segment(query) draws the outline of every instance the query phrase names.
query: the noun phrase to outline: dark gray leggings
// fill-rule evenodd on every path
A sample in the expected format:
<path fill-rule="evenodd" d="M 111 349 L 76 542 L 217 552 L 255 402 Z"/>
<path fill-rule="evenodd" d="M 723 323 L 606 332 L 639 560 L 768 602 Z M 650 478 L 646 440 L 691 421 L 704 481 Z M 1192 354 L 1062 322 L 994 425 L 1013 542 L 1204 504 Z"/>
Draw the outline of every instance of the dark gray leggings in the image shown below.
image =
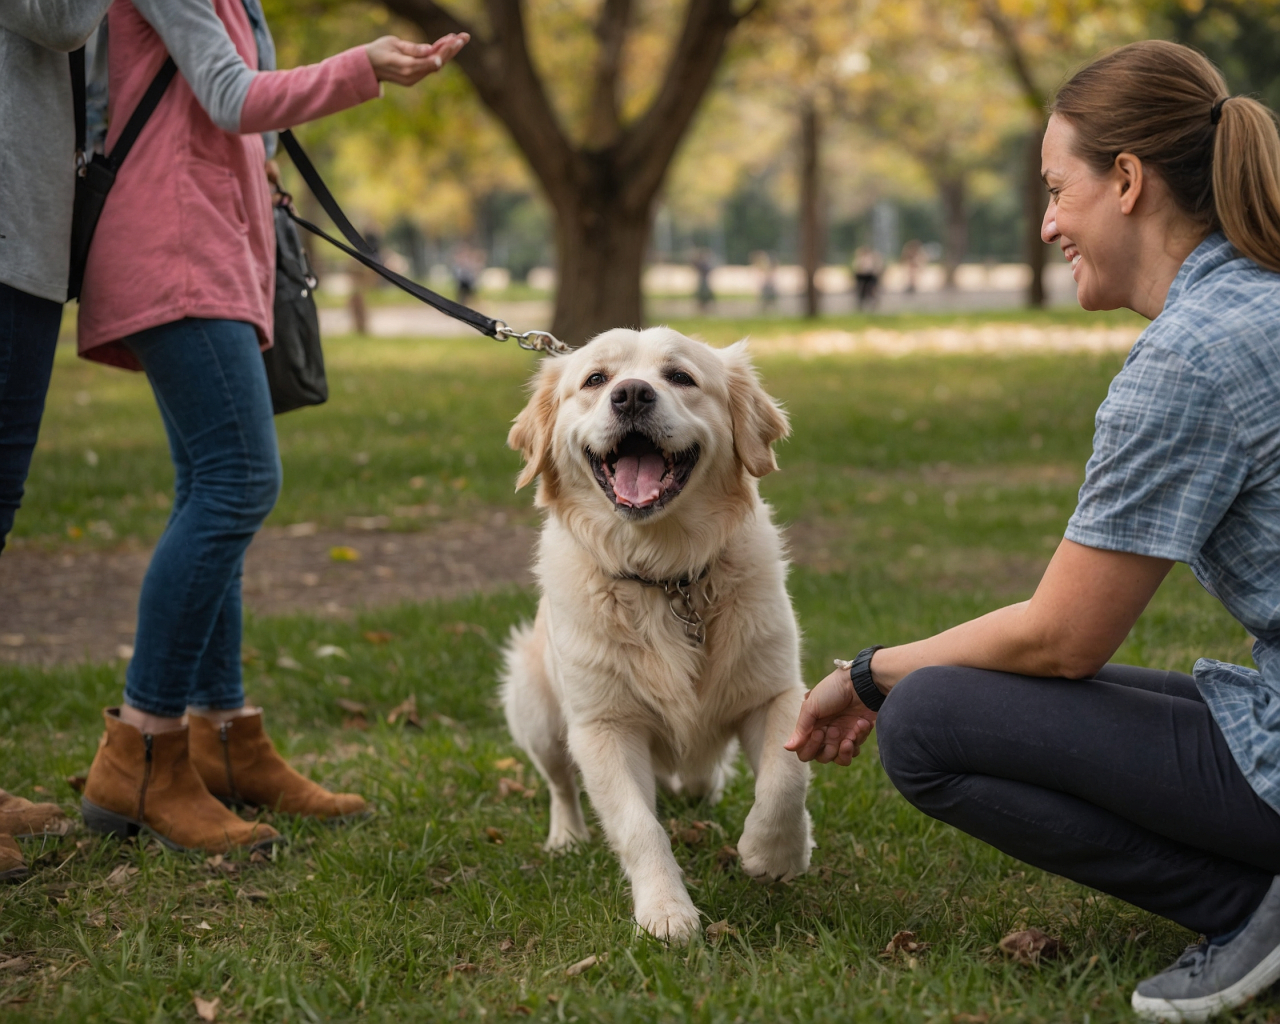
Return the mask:
<path fill-rule="evenodd" d="M 1095 888 L 1212 937 L 1233 930 L 1257 907 L 1280 869 L 1280 817 L 1247 783 L 1190 675 L 1109 664 L 1091 680 L 1042 679 L 968 668 L 938 667 L 915 671 L 893 688 L 877 721 L 881 762 L 896 787 L 915 807 L 1027 863 Z"/>

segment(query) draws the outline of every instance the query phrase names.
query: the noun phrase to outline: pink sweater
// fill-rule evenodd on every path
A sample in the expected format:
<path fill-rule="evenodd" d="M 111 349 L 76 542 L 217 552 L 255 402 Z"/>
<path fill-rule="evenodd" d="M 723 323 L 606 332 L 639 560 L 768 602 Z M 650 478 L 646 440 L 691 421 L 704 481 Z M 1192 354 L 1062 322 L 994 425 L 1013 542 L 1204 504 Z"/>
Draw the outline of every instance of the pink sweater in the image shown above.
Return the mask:
<path fill-rule="evenodd" d="M 231 319 L 252 323 L 264 349 L 272 344 L 275 246 L 270 190 L 263 169 L 265 154 L 260 132 L 281 129 L 342 110 L 378 96 L 380 89 L 364 47 L 356 47 L 317 64 L 291 70 L 255 73 L 241 107 L 239 134 L 224 131 L 214 123 L 181 73 L 175 77 L 125 162 L 106 203 L 90 251 L 80 303 L 78 330 L 79 352 L 83 357 L 132 369 L 142 368 L 120 340 L 143 330 L 188 317 Z M 110 110 L 109 153 L 128 117 L 167 55 L 166 44 L 129 0 L 116 0 L 110 12 L 109 88 Z M 210 0 L 238 53 L 251 68 L 256 68 L 256 45 L 242 0 Z"/>

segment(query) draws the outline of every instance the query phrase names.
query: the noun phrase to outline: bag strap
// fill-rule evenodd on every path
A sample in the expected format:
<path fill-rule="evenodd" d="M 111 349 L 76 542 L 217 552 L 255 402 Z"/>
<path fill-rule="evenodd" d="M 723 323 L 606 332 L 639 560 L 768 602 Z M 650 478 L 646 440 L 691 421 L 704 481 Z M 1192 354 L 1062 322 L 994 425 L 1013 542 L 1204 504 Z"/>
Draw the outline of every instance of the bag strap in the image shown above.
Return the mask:
<path fill-rule="evenodd" d="M 85 150 L 87 131 L 86 64 L 86 48 L 82 46 L 69 54 L 75 128 L 75 150 L 78 161 L 82 159 Z"/>
<path fill-rule="evenodd" d="M 522 347 L 535 350 L 556 352 L 567 351 L 567 347 L 548 333 L 539 331 L 516 334 L 504 323 L 438 294 L 384 266 L 376 257 L 376 252 L 351 223 L 290 130 L 284 130 L 279 133 L 280 140 L 304 180 L 326 213 L 350 244 L 344 244 L 317 226 L 297 215 L 289 203 L 284 203 L 284 209 L 295 223 L 333 245 L 399 288 L 442 313 L 469 325 L 481 333 L 504 341 L 514 337 Z"/>
<path fill-rule="evenodd" d="M 173 57 L 169 55 L 149 85 L 146 91 L 131 115 L 107 159 L 114 168 L 118 169 L 128 154 L 146 123 L 154 112 L 177 71 Z"/>

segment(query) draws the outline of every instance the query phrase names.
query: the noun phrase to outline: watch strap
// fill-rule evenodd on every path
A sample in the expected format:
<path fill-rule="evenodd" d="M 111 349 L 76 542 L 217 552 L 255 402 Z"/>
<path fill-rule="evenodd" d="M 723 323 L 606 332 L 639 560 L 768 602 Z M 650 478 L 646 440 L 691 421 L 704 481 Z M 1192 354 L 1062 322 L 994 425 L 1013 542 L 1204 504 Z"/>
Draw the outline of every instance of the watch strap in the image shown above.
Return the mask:
<path fill-rule="evenodd" d="M 870 666 L 873 655 L 885 645 L 874 645 L 859 652 L 850 665 L 850 679 L 856 693 L 864 705 L 872 712 L 878 712 L 885 701 L 885 696 L 874 683 Z"/>

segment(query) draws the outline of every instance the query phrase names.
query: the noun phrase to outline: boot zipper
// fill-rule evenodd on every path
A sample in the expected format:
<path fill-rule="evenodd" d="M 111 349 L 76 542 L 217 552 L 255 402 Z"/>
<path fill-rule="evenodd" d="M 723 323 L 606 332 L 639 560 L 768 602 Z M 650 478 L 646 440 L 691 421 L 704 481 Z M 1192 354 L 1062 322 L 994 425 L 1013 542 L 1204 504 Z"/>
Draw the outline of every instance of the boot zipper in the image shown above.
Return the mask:
<path fill-rule="evenodd" d="M 219 732 L 224 756 L 228 786 L 232 800 L 240 803 L 233 776 L 229 747 L 229 732 L 231 724 L 229 721 L 223 721 L 220 726 Z"/>
<path fill-rule="evenodd" d="M 140 790 L 139 799 L 138 819 L 140 823 L 145 823 L 145 800 L 152 768 L 153 756 L 153 736 L 149 734 L 144 734 L 145 758 L 144 776 Z"/>

